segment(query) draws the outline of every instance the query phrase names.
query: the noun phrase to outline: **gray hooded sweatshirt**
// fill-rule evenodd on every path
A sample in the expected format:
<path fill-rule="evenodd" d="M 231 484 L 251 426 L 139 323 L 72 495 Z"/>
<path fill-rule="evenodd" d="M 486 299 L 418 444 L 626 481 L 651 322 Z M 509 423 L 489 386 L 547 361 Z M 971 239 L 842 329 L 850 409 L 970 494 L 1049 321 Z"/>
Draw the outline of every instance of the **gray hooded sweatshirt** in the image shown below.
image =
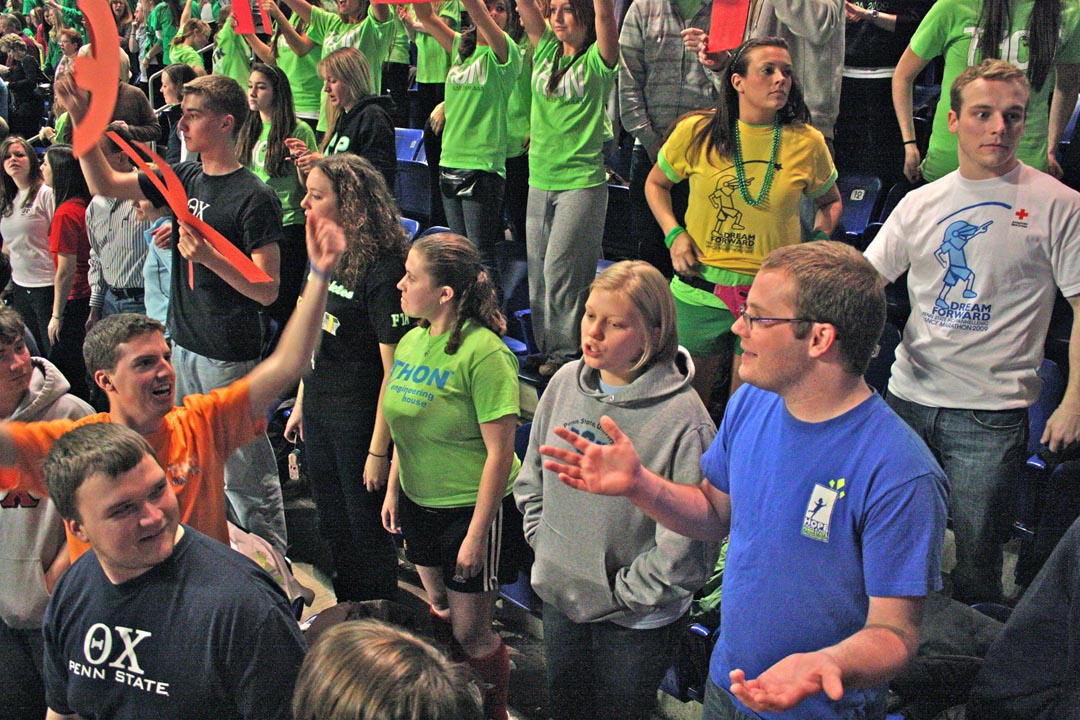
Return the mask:
<path fill-rule="evenodd" d="M 568 487 L 540 464 L 539 445 L 567 446 L 552 430 L 564 426 L 596 443 L 611 444 L 611 438 L 600 428 L 600 418 L 607 414 L 633 442 L 645 467 L 678 483 L 698 485 L 703 478 L 699 459 L 715 437 L 715 426 L 690 383 L 693 376 L 692 360 L 681 347 L 676 361 L 655 365 L 617 394 L 607 394 L 599 388 L 599 373 L 579 360 L 565 365 L 552 379 L 537 407 L 527 453 L 514 488 L 515 499 L 524 515 L 524 535 L 536 553 L 531 582 L 538 595 L 576 623 L 606 621 L 637 628 L 662 626 L 678 618 L 688 607 L 694 592 L 706 581 L 715 564 L 721 537 L 712 542 L 692 541 L 658 525 L 625 498 L 592 495 Z"/>
<path fill-rule="evenodd" d="M 50 566 L 65 543 L 65 531 L 59 515 L 51 501 L 20 490 L 0 491 L 0 618 L 9 627 L 17 630 L 39 628 L 49 598 L 44 585 L 44 570 Z M 81 399 L 67 393 L 71 386 L 55 366 L 44 358 L 32 357 L 33 371 L 27 395 L 9 420 L 28 422 L 61 419 L 77 419 L 93 413 L 93 408 Z"/>

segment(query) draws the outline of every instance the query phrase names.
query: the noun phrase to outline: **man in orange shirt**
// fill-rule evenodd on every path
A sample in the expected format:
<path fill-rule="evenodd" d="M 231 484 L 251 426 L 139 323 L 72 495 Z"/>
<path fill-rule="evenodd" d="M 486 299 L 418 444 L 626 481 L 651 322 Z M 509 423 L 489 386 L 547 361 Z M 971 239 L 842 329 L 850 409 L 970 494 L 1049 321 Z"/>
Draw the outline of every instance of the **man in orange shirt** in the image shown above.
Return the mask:
<path fill-rule="evenodd" d="M 310 265 L 304 301 L 294 313 L 273 353 L 241 380 L 205 395 L 188 395 L 181 407 L 173 407 L 175 376 L 162 324 L 147 317 L 133 314 L 114 315 L 97 323 L 88 334 L 83 348 L 87 367 L 110 401 L 110 411 L 77 420 L 0 424 L 0 489 L 19 487 L 39 493 L 46 493 L 41 464 L 53 441 L 77 425 L 98 422 L 117 422 L 144 436 L 159 459 L 179 500 L 180 521 L 228 545 L 224 487 L 224 462 L 233 450 L 265 431 L 267 408 L 276 397 L 299 379 L 318 343 L 329 279 L 346 244 L 341 229 L 330 221 L 308 222 L 308 243 Z M 72 561 L 89 547 L 68 534 Z"/>

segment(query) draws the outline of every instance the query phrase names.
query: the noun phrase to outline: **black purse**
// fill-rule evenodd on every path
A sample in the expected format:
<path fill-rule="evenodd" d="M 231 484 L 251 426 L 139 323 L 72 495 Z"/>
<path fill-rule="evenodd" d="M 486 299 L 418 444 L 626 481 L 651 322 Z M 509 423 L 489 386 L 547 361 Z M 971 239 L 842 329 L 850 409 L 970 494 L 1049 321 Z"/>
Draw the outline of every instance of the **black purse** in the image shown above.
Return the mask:
<path fill-rule="evenodd" d="M 477 185 L 485 171 L 440 167 L 439 179 L 441 192 L 447 197 L 452 199 L 473 198 Z"/>

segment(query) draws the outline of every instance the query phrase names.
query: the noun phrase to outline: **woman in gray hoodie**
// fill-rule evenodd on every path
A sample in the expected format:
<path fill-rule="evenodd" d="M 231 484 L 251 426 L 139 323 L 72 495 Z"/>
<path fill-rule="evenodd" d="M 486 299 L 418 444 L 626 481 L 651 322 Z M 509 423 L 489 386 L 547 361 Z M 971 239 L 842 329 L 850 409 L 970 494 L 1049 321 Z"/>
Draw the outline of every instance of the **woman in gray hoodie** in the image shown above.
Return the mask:
<path fill-rule="evenodd" d="M 543 600 L 544 638 L 552 716 L 562 718 L 649 718 L 658 685 L 670 662 L 680 620 L 716 562 L 719 543 L 694 542 L 656 524 L 626 498 L 589 495 L 570 488 L 542 466 L 539 445 L 564 443 L 553 432 L 560 425 L 602 445 L 613 442 L 600 426 L 600 417 L 609 415 L 642 450 L 642 465 L 684 484 L 701 483 L 700 457 L 715 435 L 714 425 L 691 383 L 694 369 L 689 354 L 678 346 L 674 302 L 664 277 L 648 263 L 626 261 L 611 266 L 593 281 L 581 325 L 583 359 L 565 365 L 552 379 L 537 408 L 528 450 L 513 492 L 524 517 L 524 534 L 536 553 L 531 585 Z"/>

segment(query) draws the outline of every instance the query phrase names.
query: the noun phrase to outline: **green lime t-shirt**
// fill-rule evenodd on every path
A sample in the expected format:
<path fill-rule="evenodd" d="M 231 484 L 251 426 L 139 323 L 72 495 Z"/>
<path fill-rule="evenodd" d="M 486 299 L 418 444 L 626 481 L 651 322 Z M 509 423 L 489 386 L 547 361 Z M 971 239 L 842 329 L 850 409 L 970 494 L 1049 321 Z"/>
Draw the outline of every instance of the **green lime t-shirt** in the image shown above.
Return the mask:
<path fill-rule="evenodd" d="M 401 487 L 408 497 L 421 506 L 437 508 L 469 507 L 476 504 L 479 483 L 488 454 L 479 425 L 519 413 L 519 395 L 516 359 L 499 337 L 483 326 L 466 324 L 459 350 L 451 356 L 444 352 L 449 333 L 431 337 L 428 328 L 414 328 L 401 339 L 397 346 L 383 401 L 384 415 L 390 427 L 399 463 Z M 521 463 L 515 456 L 506 484 L 506 494 L 510 494 Z"/>
<path fill-rule="evenodd" d="M 243 37 L 237 34 L 233 28 L 231 22 L 226 22 L 215 38 L 216 46 L 213 52 L 213 70 L 214 74 L 224 75 L 237 81 L 244 90 L 248 87 L 252 55 L 249 47 Z"/>
<path fill-rule="evenodd" d="M 948 130 L 949 93 L 948 89 L 963 70 L 980 62 L 983 58 L 978 50 L 978 27 L 982 3 L 978 0 L 938 0 L 930 9 L 910 41 L 910 49 L 921 58 L 929 60 L 944 55 L 945 64 L 942 83 L 943 91 L 936 110 L 930 142 L 921 172 L 928 181 L 935 180 L 958 168 L 957 137 Z M 1055 83 L 1055 74 L 1051 71 L 1041 90 L 1032 89 L 1028 107 L 1025 131 L 1020 141 L 1017 156 L 1025 163 L 1044 171 L 1048 168 L 1047 145 L 1049 98 Z M 1009 26 L 1012 30 L 1000 46 L 1000 57 L 1026 71 L 1029 59 L 1027 26 L 1034 0 L 1022 0 L 1013 4 Z M 1062 3 L 1061 23 L 1058 43 L 1054 61 L 1056 65 L 1080 63 L 1080 38 L 1077 33 L 1080 22 L 1080 10 L 1075 3 Z"/>
<path fill-rule="evenodd" d="M 422 31 L 418 31 L 415 37 L 415 43 L 417 47 L 417 64 L 416 81 L 420 83 L 438 84 L 444 82 L 450 65 L 450 55 L 432 35 Z M 441 7 L 437 14 L 451 29 L 456 31 L 460 29 L 462 8 L 459 0 L 447 0 Z"/>
<path fill-rule="evenodd" d="M 555 191 L 590 188 L 603 184 L 606 180 L 602 150 L 606 124 L 606 102 L 617 72 L 617 67 L 608 67 L 600 55 L 598 46 L 594 42 L 579 56 L 561 58 L 560 67 L 571 65 L 552 94 L 545 89 L 552 72 L 556 52 L 560 44 L 550 27 L 546 27 L 535 50 L 532 78 L 531 139 L 529 158 L 530 186 L 547 191 Z"/>
<path fill-rule="evenodd" d="M 162 64 L 167 65 L 172 64 L 171 55 L 171 43 L 177 32 L 177 28 L 173 21 L 168 3 L 162 2 L 153 8 L 146 22 L 153 38 L 152 44 L 160 44 L 162 48 Z"/>
<path fill-rule="evenodd" d="M 203 62 L 202 58 L 196 50 L 190 46 L 185 44 L 172 45 L 170 49 L 170 59 L 171 63 L 179 63 L 186 64 L 197 70 L 205 70 L 205 66 Z M 243 86 L 246 87 L 246 78 Z"/>
<path fill-rule="evenodd" d="M 410 39 L 401 19 L 396 13 L 393 13 L 391 18 L 394 22 L 394 38 L 391 47 L 388 62 L 399 64 L 409 64 L 410 60 Z"/>
<path fill-rule="evenodd" d="M 318 7 L 312 7 L 308 36 L 314 41 L 322 46 L 321 56 L 325 57 L 336 50 L 345 47 L 352 47 L 363 53 L 370 66 L 372 86 L 376 94 L 381 92 L 382 63 L 388 58 L 390 46 L 393 40 L 393 24 L 392 17 L 381 23 L 377 22 L 369 9 L 367 17 L 360 23 L 348 23 L 337 14 L 329 12 Z M 325 95 L 322 95 L 318 129 L 324 132 L 327 128 L 325 105 Z"/>
<path fill-rule="evenodd" d="M 521 69 L 521 56 L 515 44 L 504 34 L 508 46 L 507 61 L 500 64 L 491 46 L 478 44 L 470 57 L 463 60 L 459 57 L 461 34 L 456 34 L 452 50 L 455 60 L 447 75 L 445 86 L 445 123 L 441 164 L 445 167 L 493 172 L 505 177 L 505 164 L 507 141 L 507 103 Z"/>
<path fill-rule="evenodd" d="M 282 177 L 271 177 L 264 168 L 268 140 L 271 127 L 270 123 L 263 123 L 259 138 L 252 150 L 251 164 L 247 168 L 271 187 L 277 194 L 282 206 L 283 214 L 282 227 L 305 223 L 304 212 L 300 205 L 305 192 L 293 165 L 287 165 L 287 172 Z M 316 151 L 317 145 L 313 130 L 304 122 L 298 122 L 292 136 L 303 141 L 309 150 Z"/>
<path fill-rule="evenodd" d="M 279 37 L 278 42 L 276 64 L 289 79 L 293 95 L 296 116 L 313 119 L 319 116 L 323 82 L 318 73 L 319 54 L 313 50 L 302 57 L 296 54 L 284 37 Z"/>
<path fill-rule="evenodd" d="M 531 92 L 531 82 L 533 62 L 531 45 L 527 34 L 523 34 L 521 39 L 517 45 L 511 45 L 511 49 L 519 52 L 522 57 L 522 65 L 507 105 L 507 145 L 506 158 L 520 157 L 526 150 L 525 144 L 530 134 Z"/>

